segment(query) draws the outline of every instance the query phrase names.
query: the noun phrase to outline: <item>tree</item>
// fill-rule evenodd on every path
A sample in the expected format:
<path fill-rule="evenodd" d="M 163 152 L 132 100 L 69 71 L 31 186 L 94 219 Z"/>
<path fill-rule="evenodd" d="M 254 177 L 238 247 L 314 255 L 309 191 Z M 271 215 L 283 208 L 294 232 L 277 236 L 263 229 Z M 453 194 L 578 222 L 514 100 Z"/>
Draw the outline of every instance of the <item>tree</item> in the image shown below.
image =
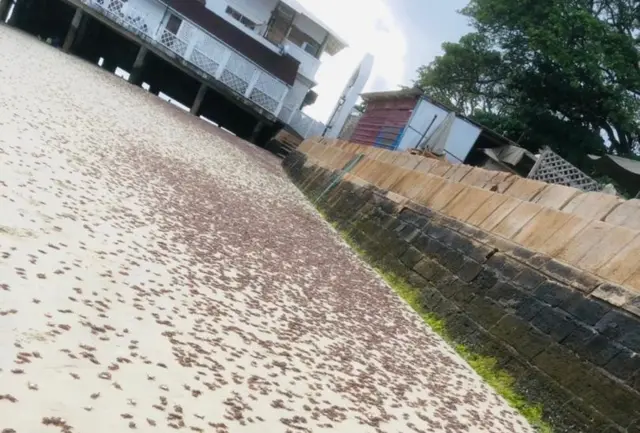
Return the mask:
<path fill-rule="evenodd" d="M 475 31 L 462 37 L 459 42 L 442 44 L 444 53 L 430 64 L 419 69 L 417 85 L 434 97 L 514 140 L 533 151 L 548 144 L 565 157 L 580 165 L 587 153 L 601 154 L 608 151 L 621 155 L 638 153 L 640 146 L 640 56 L 638 50 L 640 42 L 640 3 L 636 0 L 473 0 L 462 12 L 471 18 Z"/>
<path fill-rule="evenodd" d="M 355 105 L 354 108 L 357 111 L 361 113 L 364 113 L 366 110 L 366 103 L 363 101 L 361 101 Z"/>

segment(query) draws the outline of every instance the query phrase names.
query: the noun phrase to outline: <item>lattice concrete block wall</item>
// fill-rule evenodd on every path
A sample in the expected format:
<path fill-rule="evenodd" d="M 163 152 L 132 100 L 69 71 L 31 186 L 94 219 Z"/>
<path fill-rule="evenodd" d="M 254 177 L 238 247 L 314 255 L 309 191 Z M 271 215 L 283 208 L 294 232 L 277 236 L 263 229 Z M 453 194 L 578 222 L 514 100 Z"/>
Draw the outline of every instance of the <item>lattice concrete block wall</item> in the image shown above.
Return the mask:
<path fill-rule="evenodd" d="M 594 180 L 576 167 L 558 155 L 549 148 L 545 148 L 527 178 L 542 181 L 553 184 L 557 184 L 574 187 L 586 191 L 597 191 L 601 189 L 600 185 Z"/>

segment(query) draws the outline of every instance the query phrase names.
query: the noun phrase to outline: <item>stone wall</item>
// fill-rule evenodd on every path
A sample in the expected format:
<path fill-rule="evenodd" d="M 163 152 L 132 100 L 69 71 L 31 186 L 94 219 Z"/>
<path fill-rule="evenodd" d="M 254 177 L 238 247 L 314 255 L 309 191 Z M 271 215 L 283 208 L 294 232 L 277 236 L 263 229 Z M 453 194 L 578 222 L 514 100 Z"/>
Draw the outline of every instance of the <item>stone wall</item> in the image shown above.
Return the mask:
<path fill-rule="evenodd" d="M 543 403 L 546 417 L 561 432 L 640 432 L 640 349 L 639 302 L 636 273 L 640 267 L 636 252 L 640 243 L 634 226 L 638 218 L 631 210 L 637 205 L 610 197 L 603 197 L 465 166 L 457 166 L 404 154 L 390 155 L 375 148 L 363 149 L 349 143 L 306 141 L 284 161 L 286 170 L 303 191 L 380 266 L 419 290 L 421 306 L 443 319 L 453 337 L 479 353 L 496 357 L 500 365 L 516 377 L 518 389 L 534 402 Z"/>

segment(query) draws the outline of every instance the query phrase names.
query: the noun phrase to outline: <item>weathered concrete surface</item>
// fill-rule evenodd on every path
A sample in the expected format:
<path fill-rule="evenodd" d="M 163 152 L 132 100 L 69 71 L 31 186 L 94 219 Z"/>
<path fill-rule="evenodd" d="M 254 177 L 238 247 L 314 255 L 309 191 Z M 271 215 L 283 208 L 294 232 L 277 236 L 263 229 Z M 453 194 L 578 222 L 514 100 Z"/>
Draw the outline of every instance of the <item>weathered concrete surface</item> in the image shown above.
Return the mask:
<path fill-rule="evenodd" d="M 21 432 L 51 431 L 42 423 L 61 424 L 60 430 L 81 432 L 172 431 L 176 427 L 207 432 L 311 432 L 332 430 L 344 432 L 528 432 L 532 430 L 384 285 L 339 239 L 284 176 L 275 158 L 235 139 L 111 75 L 5 27 L 0 27 L 0 52 L 7 61 L 0 64 L 0 82 L 5 83 L 0 100 L 0 390 L 0 428 Z"/>
<path fill-rule="evenodd" d="M 356 169 L 336 185 L 332 166 L 312 164 L 302 152 L 294 151 L 284 160 L 284 167 L 291 178 L 334 224 L 344 230 L 371 261 L 413 288 L 415 299 L 423 310 L 441 319 L 450 337 L 478 353 L 494 357 L 515 379 L 514 386 L 535 404 L 543 405 L 542 415 L 558 433 L 600 433 L 611 431 L 631 433 L 640 427 L 640 302 L 630 283 L 640 282 L 640 275 L 632 269 L 618 266 L 622 259 L 635 264 L 632 255 L 638 248 L 636 233 L 629 229 L 564 213 L 530 202 L 509 198 L 519 205 L 503 217 L 499 208 L 489 218 L 500 223 L 490 232 L 461 222 L 470 214 L 458 208 L 459 199 L 476 208 L 474 187 L 466 186 L 456 196 L 455 189 L 449 189 L 449 204 L 437 212 L 433 210 L 433 200 L 411 201 L 400 191 L 410 191 L 403 182 L 400 189 L 387 191 L 360 178 Z M 524 247 L 533 244 L 548 246 L 558 254 L 578 262 L 578 268 Z M 583 269 L 597 269 L 604 263 L 623 285 L 604 282 Z M 433 183 L 433 176 L 414 173 L 403 178 L 413 178 L 428 190 Z M 435 198 L 451 185 L 458 185 L 440 178 L 444 184 Z"/>

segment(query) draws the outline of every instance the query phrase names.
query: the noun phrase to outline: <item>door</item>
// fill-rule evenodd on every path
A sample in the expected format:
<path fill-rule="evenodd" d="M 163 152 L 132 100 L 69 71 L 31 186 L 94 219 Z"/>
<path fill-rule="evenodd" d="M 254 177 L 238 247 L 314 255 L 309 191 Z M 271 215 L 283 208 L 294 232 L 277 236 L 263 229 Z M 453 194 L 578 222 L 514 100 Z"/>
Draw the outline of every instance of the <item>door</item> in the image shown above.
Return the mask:
<path fill-rule="evenodd" d="M 295 10 L 283 3 L 281 1 L 274 10 L 269 21 L 266 32 L 264 36 L 266 39 L 277 45 L 279 45 L 286 38 L 295 18 L 296 14 Z"/>

